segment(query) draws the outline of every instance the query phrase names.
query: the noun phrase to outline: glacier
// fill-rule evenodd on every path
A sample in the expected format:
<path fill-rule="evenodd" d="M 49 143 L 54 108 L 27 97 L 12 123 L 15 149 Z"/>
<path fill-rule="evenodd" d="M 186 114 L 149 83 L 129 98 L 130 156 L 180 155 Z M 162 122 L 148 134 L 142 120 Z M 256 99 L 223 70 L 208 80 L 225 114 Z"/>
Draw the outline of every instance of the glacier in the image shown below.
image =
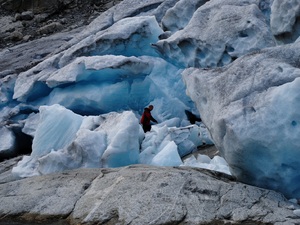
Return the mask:
<path fill-rule="evenodd" d="M 299 124 L 300 116 L 298 112 L 300 105 L 299 87 L 300 83 L 299 72 L 299 53 L 300 41 L 293 44 L 266 49 L 251 55 L 246 55 L 238 59 L 229 66 L 217 71 L 212 69 L 204 71 L 192 68 L 186 69 L 183 73 L 189 90 L 189 94 L 196 102 L 203 119 L 209 128 L 214 141 L 219 150 L 223 152 L 224 157 L 229 164 L 232 172 L 241 181 L 257 185 L 262 185 L 267 188 L 277 188 L 286 192 L 293 196 L 297 195 L 299 184 L 299 177 L 298 172 L 300 165 L 297 159 L 300 155 L 300 143 L 299 139 L 300 131 Z"/>
<path fill-rule="evenodd" d="M 34 176 L 78 168 L 105 167 L 116 167 L 139 163 L 160 166 L 190 166 L 206 168 L 234 175 L 239 181 L 279 191 L 288 197 L 300 198 L 299 165 L 298 160 L 300 151 L 299 132 L 299 49 L 299 14 L 300 2 L 288 0 L 191 0 L 149 0 L 145 1 L 125 0 L 102 14 L 65 44 L 56 49 L 44 60 L 20 72 L 8 69 L 0 72 L 0 152 L 14 152 L 20 148 L 20 135 L 32 142 L 30 154 L 25 155 L 12 172 L 19 177 Z M 144 133 L 139 123 L 143 109 L 150 104 L 154 105 L 153 116 L 160 122 L 152 127 L 151 132 Z M 203 155 L 184 157 L 196 151 L 198 146 L 216 145 L 221 154 L 211 159 Z M 185 114 L 186 110 L 201 118 L 202 122 L 191 123 Z M 0 52 L 1 59 L 7 53 L 6 49 Z"/>

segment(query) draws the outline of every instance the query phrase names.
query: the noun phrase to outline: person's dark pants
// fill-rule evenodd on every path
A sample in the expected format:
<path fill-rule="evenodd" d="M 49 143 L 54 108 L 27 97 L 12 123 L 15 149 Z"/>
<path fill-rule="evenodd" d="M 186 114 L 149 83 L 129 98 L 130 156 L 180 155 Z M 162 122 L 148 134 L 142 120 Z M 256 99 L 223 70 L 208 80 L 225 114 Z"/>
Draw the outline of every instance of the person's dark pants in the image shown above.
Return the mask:
<path fill-rule="evenodd" d="M 146 134 L 146 132 L 151 130 L 151 125 L 143 125 L 144 134 L 145 132 Z"/>

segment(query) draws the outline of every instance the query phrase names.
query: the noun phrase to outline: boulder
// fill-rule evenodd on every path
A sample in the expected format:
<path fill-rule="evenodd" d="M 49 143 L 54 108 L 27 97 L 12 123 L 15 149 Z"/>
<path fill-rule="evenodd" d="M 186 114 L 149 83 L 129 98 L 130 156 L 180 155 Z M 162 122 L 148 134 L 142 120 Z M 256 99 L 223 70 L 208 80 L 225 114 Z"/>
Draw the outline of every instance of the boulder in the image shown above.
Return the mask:
<path fill-rule="evenodd" d="M 49 34 L 62 30 L 63 28 L 62 24 L 58 22 L 53 22 L 40 28 L 37 32 L 42 35 L 47 34 Z"/>
<path fill-rule="evenodd" d="M 21 22 L 20 21 L 14 22 L 14 18 L 11 16 L 2 16 L 0 19 L 0 27 L 1 25 L 0 37 L 5 38 L 7 38 L 11 33 L 15 31 L 19 31 L 22 30 L 23 27 Z"/>
<path fill-rule="evenodd" d="M 11 33 L 10 38 L 12 41 L 19 41 L 23 39 L 23 34 L 21 32 L 15 31 Z"/>
<path fill-rule="evenodd" d="M 22 12 L 20 18 L 22 20 L 32 20 L 34 17 L 34 15 L 32 11 L 24 11 L 26 12 Z"/>

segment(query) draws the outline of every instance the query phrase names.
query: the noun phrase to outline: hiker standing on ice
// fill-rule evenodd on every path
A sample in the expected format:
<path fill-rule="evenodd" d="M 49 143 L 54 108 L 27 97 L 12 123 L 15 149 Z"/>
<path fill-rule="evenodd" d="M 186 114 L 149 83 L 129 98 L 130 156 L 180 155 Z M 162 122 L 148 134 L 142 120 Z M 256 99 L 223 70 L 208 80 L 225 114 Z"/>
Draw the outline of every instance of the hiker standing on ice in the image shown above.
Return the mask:
<path fill-rule="evenodd" d="M 146 109 L 145 107 L 140 123 L 141 122 L 144 132 L 146 133 L 146 132 L 151 130 L 151 121 L 155 122 L 156 124 L 157 122 L 157 120 L 152 117 L 151 112 L 153 109 L 154 108 L 153 105 L 149 105 Z"/>

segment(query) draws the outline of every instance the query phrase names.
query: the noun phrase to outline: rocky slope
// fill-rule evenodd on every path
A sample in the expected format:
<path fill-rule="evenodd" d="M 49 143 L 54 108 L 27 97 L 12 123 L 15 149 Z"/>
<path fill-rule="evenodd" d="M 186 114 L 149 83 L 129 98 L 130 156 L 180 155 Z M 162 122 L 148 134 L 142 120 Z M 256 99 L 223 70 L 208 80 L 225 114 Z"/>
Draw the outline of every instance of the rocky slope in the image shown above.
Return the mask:
<path fill-rule="evenodd" d="M 122 0 L 87 0 L 83 1 L 71 0 L 66 1 L 62 0 L 39 1 L 39 0 L 22 1 L 16 0 L 0 0 L 0 24 L 1 28 L 0 35 L 0 49 L 33 40 L 56 33 L 60 32 L 73 30 L 73 29 L 87 25 L 101 13 L 120 2 Z"/>

